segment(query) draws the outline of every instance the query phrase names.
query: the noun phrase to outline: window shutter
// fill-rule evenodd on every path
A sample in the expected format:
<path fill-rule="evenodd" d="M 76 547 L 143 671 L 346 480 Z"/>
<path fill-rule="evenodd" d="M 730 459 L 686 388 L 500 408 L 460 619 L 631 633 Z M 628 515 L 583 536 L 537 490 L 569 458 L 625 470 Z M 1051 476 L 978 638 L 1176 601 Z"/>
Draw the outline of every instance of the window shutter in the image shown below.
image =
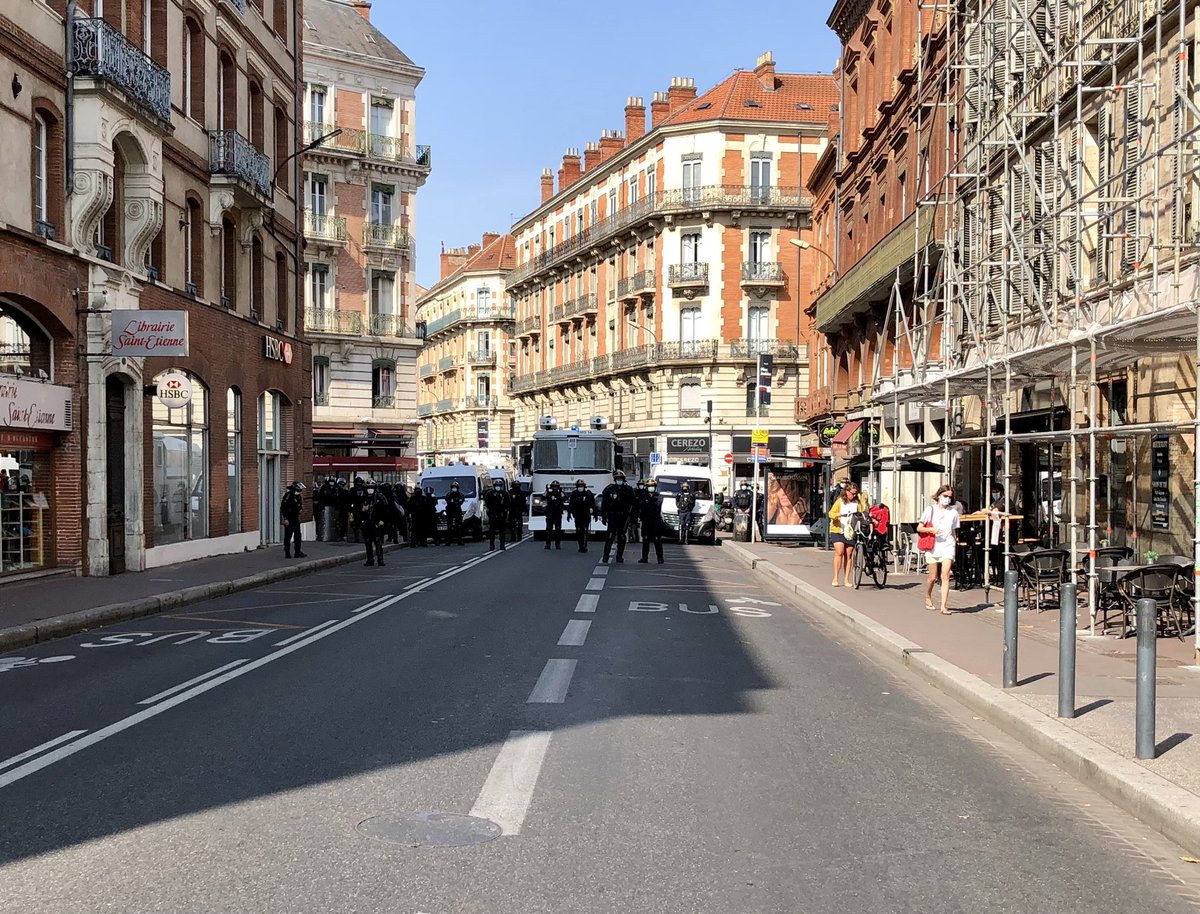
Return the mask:
<path fill-rule="evenodd" d="M 1097 206 L 1096 259 L 1095 273 L 1098 284 L 1108 280 L 1108 266 L 1109 236 L 1112 230 L 1110 223 L 1110 208 L 1107 201 L 1110 195 L 1109 183 L 1110 129 L 1108 109 L 1101 107 L 1097 116 Z"/>
<path fill-rule="evenodd" d="M 1122 268 L 1131 271 L 1140 260 L 1139 215 L 1141 184 L 1138 162 L 1140 155 L 1141 110 L 1140 87 L 1131 85 L 1125 88 L 1125 119 L 1123 141 L 1123 165 L 1125 173 L 1123 211 Z"/>
<path fill-rule="evenodd" d="M 1004 268 L 1003 246 L 1004 242 L 1003 209 L 1004 201 L 1001 193 L 994 189 L 988 191 L 988 255 L 989 267 L 987 325 L 991 327 L 999 326 L 1004 316 L 1003 302 Z"/>
<path fill-rule="evenodd" d="M 1083 203 L 1084 159 L 1084 127 L 1077 125 L 1074 130 L 1072 147 L 1070 155 L 1070 185 L 1068 193 L 1070 211 L 1067 221 L 1069 264 L 1070 275 L 1068 279 L 1069 287 L 1077 294 L 1082 293 L 1082 247 L 1080 211 Z"/>

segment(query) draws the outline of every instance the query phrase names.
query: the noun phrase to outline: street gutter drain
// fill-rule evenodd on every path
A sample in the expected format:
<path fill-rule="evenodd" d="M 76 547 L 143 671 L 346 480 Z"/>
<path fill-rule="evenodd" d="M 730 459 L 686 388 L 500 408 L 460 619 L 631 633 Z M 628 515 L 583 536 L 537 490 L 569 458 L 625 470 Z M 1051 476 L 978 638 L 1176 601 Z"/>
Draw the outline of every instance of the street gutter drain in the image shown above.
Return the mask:
<path fill-rule="evenodd" d="M 424 811 L 397 816 L 378 816 L 369 818 L 359 823 L 356 827 L 359 832 L 369 837 L 391 841 L 413 847 L 465 847 L 489 842 L 499 837 L 503 833 L 501 827 L 490 820 L 470 816 L 430 811 Z"/>

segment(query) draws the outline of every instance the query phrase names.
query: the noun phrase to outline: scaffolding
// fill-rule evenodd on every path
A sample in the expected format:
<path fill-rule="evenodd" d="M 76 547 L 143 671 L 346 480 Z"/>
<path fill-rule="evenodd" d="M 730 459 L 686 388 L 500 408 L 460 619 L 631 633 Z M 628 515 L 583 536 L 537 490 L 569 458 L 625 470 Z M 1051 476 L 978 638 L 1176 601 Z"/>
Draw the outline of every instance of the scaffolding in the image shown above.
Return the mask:
<path fill-rule="evenodd" d="M 1031 443 L 1047 450 L 1048 488 L 1043 497 L 1038 466 L 1038 537 L 1070 548 L 1072 569 L 1125 526 L 1137 552 L 1140 511 L 1159 512 L 1152 498 L 1140 504 L 1139 467 L 1164 435 L 1191 446 L 1192 555 L 1200 562 L 1200 410 L 1200 312 L 1200 183 L 1196 157 L 1200 115 L 1196 97 L 1196 0 L 918 0 L 917 101 L 911 118 L 919 141 L 917 223 L 910 280 L 898 271 L 876 347 L 872 404 L 892 407 L 892 463 L 931 447 L 900 444 L 900 406 L 933 403 L 946 420 L 938 447 L 947 466 L 968 465 L 983 494 L 1002 483 L 1006 515 L 1013 508 L 1014 450 Z M 1162 416 L 1156 388 L 1136 389 L 1148 364 L 1170 371 L 1170 358 L 1183 370 L 1172 386 L 1174 414 Z M 1014 414 L 1045 406 L 1048 429 L 1014 432 Z M 1087 603 L 1095 633 L 1097 569 L 1089 562 Z M 1126 415 L 1126 403 L 1144 403 L 1149 416 Z M 1054 509 L 1056 479 L 1061 491 L 1062 512 Z M 1005 568 L 1012 543 L 1004 536 Z"/>

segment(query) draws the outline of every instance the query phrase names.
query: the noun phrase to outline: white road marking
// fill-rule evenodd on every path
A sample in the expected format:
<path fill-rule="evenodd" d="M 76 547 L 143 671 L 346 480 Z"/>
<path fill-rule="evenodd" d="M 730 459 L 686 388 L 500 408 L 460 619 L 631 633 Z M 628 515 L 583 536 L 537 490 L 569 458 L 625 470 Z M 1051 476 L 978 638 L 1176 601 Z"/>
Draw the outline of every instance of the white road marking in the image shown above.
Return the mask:
<path fill-rule="evenodd" d="M 526 703 L 562 703 L 565 699 L 577 663 L 576 659 L 549 659 Z"/>
<path fill-rule="evenodd" d="M 599 599 L 599 594 L 583 594 L 580 597 L 574 612 L 581 613 L 592 613 L 596 612 Z"/>
<path fill-rule="evenodd" d="M 388 599 L 394 595 L 386 594 L 352 611 L 352 614 L 360 613 L 372 609 L 377 605 Z"/>
<path fill-rule="evenodd" d="M 335 624 L 340 620 L 333 619 L 312 627 L 275 644 L 278 647 L 285 646 L 294 642 L 301 640 L 311 634 Z"/>
<path fill-rule="evenodd" d="M 558 642 L 558 646 L 581 646 L 585 643 L 591 624 L 591 620 L 571 620 L 567 624 Z"/>
<path fill-rule="evenodd" d="M 589 581 L 585 588 L 587 591 L 599 591 L 603 590 L 605 583 L 605 578 L 600 578 L 593 577 Z"/>
<path fill-rule="evenodd" d="M 592 574 L 596 576 L 606 576 L 609 571 L 609 566 L 605 565 L 599 565 L 594 570 Z"/>
<path fill-rule="evenodd" d="M 425 577 L 407 586 L 410 587 L 415 587 L 425 583 L 432 579 L 429 577 Z"/>
<path fill-rule="evenodd" d="M 289 655 L 314 643 L 364 620 L 396 603 L 416 594 L 435 583 L 458 574 L 463 568 L 447 572 L 437 579 L 373 605 L 334 626 L 316 632 L 303 641 L 296 642 L 177 694 L 99 730 L 95 731 L 0 775 L 0 788 L 5 787 L 91 746 L 101 742 L 243 675 Z"/>
<path fill-rule="evenodd" d="M 86 730 L 74 730 L 57 737 L 27 751 L 0 762 L 0 769 L 8 768 L 40 753 L 70 740 L 87 732 Z"/>
<path fill-rule="evenodd" d="M 529 809 L 534 791 L 552 735 L 549 731 L 512 731 L 504 744 L 470 812 L 471 816 L 490 820 L 500 826 L 503 835 L 518 835 Z"/>
<path fill-rule="evenodd" d="M 249 662 L 248 658 L 243 658 L 229 663 L 152 696 L 139 702 L 140 705 L 149 705 L 178 692 L 237 667 Z"/>

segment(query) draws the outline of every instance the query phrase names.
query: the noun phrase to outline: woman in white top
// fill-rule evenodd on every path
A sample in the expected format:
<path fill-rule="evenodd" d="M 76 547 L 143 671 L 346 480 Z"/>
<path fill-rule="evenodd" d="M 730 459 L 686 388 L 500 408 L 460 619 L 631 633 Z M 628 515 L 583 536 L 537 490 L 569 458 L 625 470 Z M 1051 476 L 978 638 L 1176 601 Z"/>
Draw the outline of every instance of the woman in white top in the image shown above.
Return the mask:
<path fill-rule="evenodd" d="M 918 535 L 934 534 L 934 547 L 927 555 L 929 574 L 926 585 L 926 609 L 933 610 L 933 589 L 941 573 L 941 614 L 949 615 L 948 601 L 950 588 L 950 575 L 957 543 L 956 537 L 959 526 L 959 514 L 954 505 L 954 495 L 952 486 L 942 485 L 935 494 L 933 504 L 926 509 L 917 527 Z"/>

